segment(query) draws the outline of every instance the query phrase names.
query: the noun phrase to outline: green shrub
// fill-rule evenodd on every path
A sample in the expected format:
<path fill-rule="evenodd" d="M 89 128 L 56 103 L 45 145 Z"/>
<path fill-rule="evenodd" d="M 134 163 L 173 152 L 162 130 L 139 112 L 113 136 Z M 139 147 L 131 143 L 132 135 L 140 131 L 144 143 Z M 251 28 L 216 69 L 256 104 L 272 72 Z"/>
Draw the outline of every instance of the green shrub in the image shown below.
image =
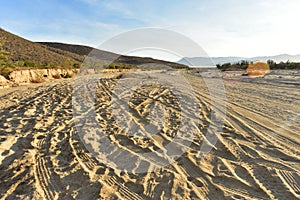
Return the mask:
<path fill-rule="evenodd" d="M 38 64 L 34 62 L 30 61 L 25 61 L 24 64 L 25 67 L 30 67 L 37 68 L 38 66 Z"/>
<path fill-rule="evenodd" d="M 14 69 L 10 67 L 5 67 L 1 69 L 0 74 L 6 78 L 9 79 L 8 75 L 9 77 L 9 75 Z"/>
<path fill-rule="evenodd" d="M 74 68 L 79 69 L 80 68 L 80 64 L 78 63 L 74 63 L 73 66 Z"/>
<path fill-rule="evenodd" d="M 116 67 L 114 63 L 110 63 L 112 64 L 109 64 L 108 69 L 115 69 Z"/>

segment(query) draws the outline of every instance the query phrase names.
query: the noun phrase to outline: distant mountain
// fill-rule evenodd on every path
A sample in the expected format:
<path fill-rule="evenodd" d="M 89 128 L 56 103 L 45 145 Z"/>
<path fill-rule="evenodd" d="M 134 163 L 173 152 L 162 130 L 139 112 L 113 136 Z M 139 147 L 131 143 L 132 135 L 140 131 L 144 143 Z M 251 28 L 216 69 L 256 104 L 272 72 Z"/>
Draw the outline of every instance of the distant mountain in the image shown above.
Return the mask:
<path fill-rule="evenodd" d="M 274 56 L 265 56 L 248 58 L 246 57 L 198 57 L 184 58 L 176 62 L 178 63 L 190 66 L 214 66 L 218 64 L 231 63 L 236 63 L 242 60 L 253 61 L 263 61 L 272 60 L 276 62 L 276 63 L 289 61 L 292 62 L 300 62 L 300 54 L 296 55 L 282 54 Z"/>

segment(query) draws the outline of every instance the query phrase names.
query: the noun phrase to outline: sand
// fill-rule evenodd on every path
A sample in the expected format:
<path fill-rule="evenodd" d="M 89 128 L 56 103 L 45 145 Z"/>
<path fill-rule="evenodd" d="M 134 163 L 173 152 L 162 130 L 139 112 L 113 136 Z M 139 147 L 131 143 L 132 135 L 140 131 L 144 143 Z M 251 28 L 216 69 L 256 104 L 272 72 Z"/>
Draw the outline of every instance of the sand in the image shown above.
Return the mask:
<path fill-rule="evenodd" d="M 223 111 L 217 109 L 212 112 L 212 105 L 220 103 L 220 99 L 211 100 L 206 84 L 199 74 L 183 73 L 192 87 L 197 99 L 196 111 L 189 101 L 184 102 L 191 109 L 183 115 L 194 113 L 200 120 L 190 119 L 196 123 L 197 137 L 192 138 L 191 142 L 177 161 L 167 166 L 153 170 L 156 162 L 153 157 L 142 156 L 132 157 L 135 171 L 144 163 L 149 172 L 141 173 L 127 172 L 107 166 L 105 162 L 96 158 L 83 143 L 75 126 L 77 121 L 73 116 L 72 99 L 74 79 L 57 80 L 45 83 L 33 84 L 0 90 L 0 115 L 0 199 L 198 199 L 300 199 L 300 129 L 299 125 L 300 113 L 299 81 L 297 73 L 291 74 L 280 73 L 280 78 L 275 72 L 264 78 L 233 77 L 224 79 L 227 102 L 226 116 L 221 129 L 214 129 L 218 141 L 209 153 L 201 158 L 199 149 L 207 137 L 209 125 L 215 126 L 211 116 L 221 116 Z M 168 115 L 165 124 L 157 120 L 157 127 L 163 126 L 163 131 L 147 138 L 134 134 L 129 134 L 129 129 L 118 130 L 117 123 L 111 119 L 113 114 L 108 108 L 114 87 L 119 80 L 114 78 L 120 74 L 103 78 L 98 82 L 96 100 L 97 121 L 115 147 L 136 155 L 140 152 L 153 152 L 159 149 L 163 149 L 165 144 L 171 142 L 176 132 L 176 124 L 180 123 L 180 111 L 176 96 L 166 88 L 155 84 L 140 88 L 133 96 L 129 106 L 134 114 L 124 122 L 136 122 L 140 128 L 146 124 L 139 118 L 156 117 L 148 112 L 152 105 L 167 107 L 161 111 Z M 216 77 L 207 75 L 205 79 L 215 81 Z M 125 74 L 122 79 L 133 78 Z M 113 150 L 109 156 L 114 157 Z"/>

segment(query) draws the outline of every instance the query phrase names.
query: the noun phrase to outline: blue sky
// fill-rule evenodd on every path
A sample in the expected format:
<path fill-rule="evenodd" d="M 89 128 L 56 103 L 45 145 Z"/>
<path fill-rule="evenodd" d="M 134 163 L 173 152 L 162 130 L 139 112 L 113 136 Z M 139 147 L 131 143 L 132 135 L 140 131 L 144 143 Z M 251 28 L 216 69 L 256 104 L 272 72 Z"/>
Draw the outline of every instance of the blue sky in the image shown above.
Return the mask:
<path fill-rule="evenodd" d="M 283 53 L 300 54 L 300 25 L 300 1 L 296 0 L 285 1 L 281 0 L 205 0 L 192 1 L 174 0 L 170 1 L 146 0 L 135 1 L 127 0 L 120 1 L 112 0 L 26 0 L 13 0 L 11 1 L 2 1 L 0 9 L 0 27 L 21 36 L 34 41 L 56 41 L 70 43 L 83 44 L 96 47 L 109 38 L 122 32 L 145 27 L 155 27 L 164 28 L 182 33 L 196 42 L 211 56 L 245 56 L 274 55 Z"/>

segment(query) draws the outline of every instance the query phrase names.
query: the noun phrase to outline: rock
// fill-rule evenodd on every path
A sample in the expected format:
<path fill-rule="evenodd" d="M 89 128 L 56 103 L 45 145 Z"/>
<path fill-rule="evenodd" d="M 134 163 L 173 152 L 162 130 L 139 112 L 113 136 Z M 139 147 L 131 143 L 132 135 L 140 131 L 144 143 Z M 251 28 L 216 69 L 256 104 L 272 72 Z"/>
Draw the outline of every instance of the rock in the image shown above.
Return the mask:
<path fill-rule="evenodd" d="M 4 76 L 0 75 L 0 89 L 7 88 L 11 87 L 13 84 L 11 81 L 7 80 Z"/>
<path fill-rule="evenodd" d="M 5 78 L 4 76 L 0 75 L 0 84 L 8 84 L 10 81 Z"/>

